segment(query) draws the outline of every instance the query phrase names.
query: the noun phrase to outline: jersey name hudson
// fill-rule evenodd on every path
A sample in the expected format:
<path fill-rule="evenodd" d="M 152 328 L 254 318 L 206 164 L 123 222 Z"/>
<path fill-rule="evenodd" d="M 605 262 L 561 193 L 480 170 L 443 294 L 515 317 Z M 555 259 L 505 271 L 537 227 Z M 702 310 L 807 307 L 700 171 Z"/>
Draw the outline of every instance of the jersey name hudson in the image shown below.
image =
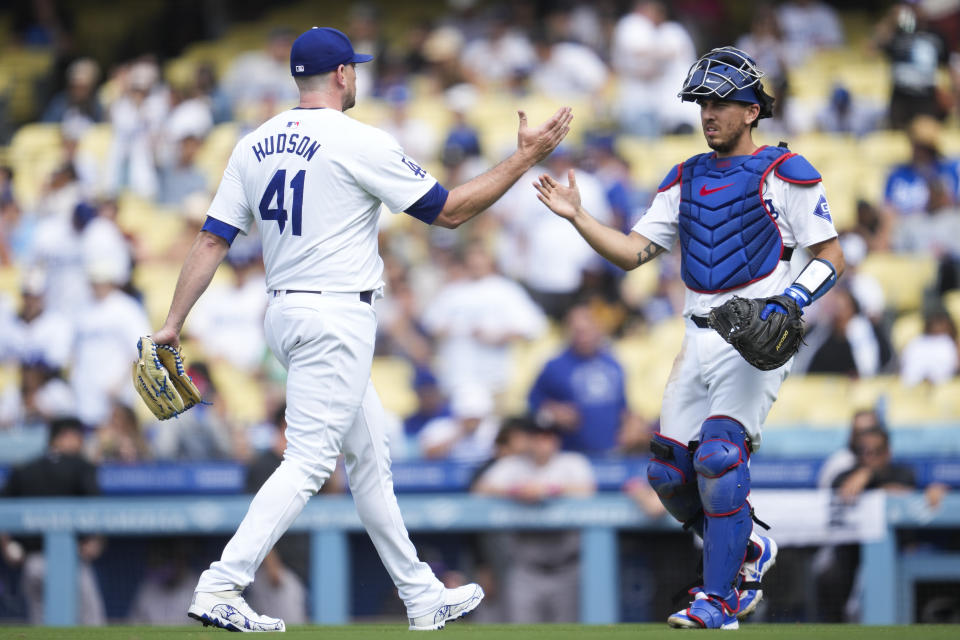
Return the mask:
<path fill-rule="evenodd" d="M 319 142 L 311 140 L 310 136 L 303 135 L 296 133 L 279 133 L 264 138 L 250 147 L 259 163 L 266 157 L 278 153 L 290 153 L 298 155 L 310 161 L 321 146 Z"/>

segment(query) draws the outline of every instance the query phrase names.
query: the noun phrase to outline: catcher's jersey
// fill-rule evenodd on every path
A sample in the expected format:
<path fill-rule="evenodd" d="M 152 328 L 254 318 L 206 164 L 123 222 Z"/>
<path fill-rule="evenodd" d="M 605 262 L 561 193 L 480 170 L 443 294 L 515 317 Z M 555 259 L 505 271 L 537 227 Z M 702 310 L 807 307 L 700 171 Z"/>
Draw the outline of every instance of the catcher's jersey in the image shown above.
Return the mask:
<path fill-rule="evenodd" d="M 819 182 L 809 185 L 800 185 L 787 182 L 770 171 L 763 183 L 762 197 L 775 220 L 785 247 L 807 247 L 837 236 L 830 214 L 823 185 Z M 705 316 L 716 306 L 735 295 L 747 298 L 762 297 L 781 293 L 793 281 L 789 262 L 781 261 L 769 276 L 731 291 L 716 293 L 697 293 L 687 288 L 683 314 Z M 658 193 L 649 208 L 632 229 L 669 251 L 677 240 L 681 187 L 680 182 Z"/>
<path fill-rule="evenodd" d="M 358 292 L 381 288 L 383 263 L 378 253 L 377 230 L 381 202 L 395 213 L 410 208 L 436 184 L 436 180 L 405 155 L 396 140 L 387 133 L 357 121 L 334 109 L 294 109 L 280 113 L 240 140 L 233 151 L 208 215 L 247 233 L 255 220 L 262 240 L 267 289 Z"/>

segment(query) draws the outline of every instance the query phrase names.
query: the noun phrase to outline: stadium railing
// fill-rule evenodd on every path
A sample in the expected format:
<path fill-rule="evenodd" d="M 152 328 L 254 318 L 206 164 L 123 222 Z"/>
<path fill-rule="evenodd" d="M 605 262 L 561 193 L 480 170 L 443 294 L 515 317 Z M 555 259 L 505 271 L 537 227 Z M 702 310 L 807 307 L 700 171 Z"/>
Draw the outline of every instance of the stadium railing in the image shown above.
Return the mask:
<path fill-rule="evenodd" d="M 204 498 L 162 497 L 151 498 L 13 499 L 0 502 L 0 531 L 44 536 L 46 560 L 45 623 L 51 626 L 71 626 L 76 620 L 77 534 L 97 532 L 107 535 L 180 535 L 232 533 L 248 509 L 249 496 L 212 496 Z M 626 496 L 608 494 L 586 499 L 562 499 L 531 507 L 502 500 L 460 495 L 401 496 L 400 501 L 408 529 L 417 532 L 443 532 L 521 529 L 578 529 L 582 531 L 581 563 L 580 600 L 581 622 L 588 624 L 610 624 L 618 622 L 618 529 L 656 531 L 675 530 L 680 526 L 668 518 L 649 519 Z M 897 545 L 897 529 L 960 529 L 960 492 L 947 495 L 937 509 L 930 509 L 922 494 L 878 496 L 873 500 L 881 519 L 879 531 L 863 544 L 863 623 L 876 625 L 910 622 L 913 582 L 920 579 L 960 580 L 960 554 L 929 551 L 917 554 L 900 554 Z M 311 609 L 314 623 L 341 624 L 349 622 L 348 597 L 350 583 L 348 533 L 362 529 L 351 499 L 344 496 L 323 496 L 310 501 L 290 530 L 310 532 Z M 823 503 L 824 495 L 814 491 L 789 492 L 797 499 Z M 754 501 L 762 500 L 761 492 L 754 492 Z"/>

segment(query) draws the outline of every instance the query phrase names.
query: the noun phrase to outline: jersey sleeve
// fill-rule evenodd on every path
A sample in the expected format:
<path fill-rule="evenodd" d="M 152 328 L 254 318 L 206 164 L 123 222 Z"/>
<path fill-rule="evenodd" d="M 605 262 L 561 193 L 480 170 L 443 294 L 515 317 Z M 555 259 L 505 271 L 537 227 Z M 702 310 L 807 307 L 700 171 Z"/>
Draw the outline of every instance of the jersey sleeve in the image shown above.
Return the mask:
<path fill-rule="evenodd" d="M 240 160 L 238 152 L 241 144 L 237 144 L 232 153 L 208 213 L 208 216 L 240 230 L 245 234 L 249 232 L 253 221 L 253 217 L 247 202 L 240 171 Z"/>
<path fill-rule="evenodd" d="M 799 247 L 807 247 L 837 236 L 823 184 L 801 185 L 778 180 L 782 195 L 783 215 Z"/>
<path fill-rule="evenodd" d="M 643 236 L 658 245 L 668 250 L 672 248 L 677 238 L 680 196 L 680 183 L 676 183 L 662 191 L 658 192 L 650 206 L 634 226 L 632 230 Z"/>
<path fill-rule="evenodd" d="M 407 210 L 431 190 L 437 181 L 416 162 L 407 156 L 396 140 L 388 134 L 378 131 L 361 150 L 352 168 L 354 176 L 362 188 L 381 201 L 393 212 L 402 212 Z"/>

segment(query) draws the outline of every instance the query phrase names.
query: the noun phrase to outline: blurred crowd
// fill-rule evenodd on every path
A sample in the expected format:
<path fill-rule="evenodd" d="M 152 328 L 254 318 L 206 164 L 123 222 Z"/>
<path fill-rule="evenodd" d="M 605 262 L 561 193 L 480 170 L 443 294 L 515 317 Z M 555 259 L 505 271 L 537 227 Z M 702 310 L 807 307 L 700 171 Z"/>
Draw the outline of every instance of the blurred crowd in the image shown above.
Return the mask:
<path fill-rule="evenodd" d="M 264 418 L 283 405 L 281 372 L 266 350 L 260 326 L 266 299 L 257 237 L 238 239 L 227 258 L 229 277 L 212 285 L 189 321 L 191 374 L 213 404 L 196 408 L 171 426 L 139 423 L 126 370 L 138 338 L 152 329 L 144 308 L 143 273 L 161 271 L 171 278 L 205 216 L 215 182 L 197 166 L 197 156 L 218 123 L 235 122 L 246 131 L 298 98 L 287 63 L 295 29 L 274 28 L 261 48 L 236 57 L 219 79 L 212 64 L 196 64 L 192 76 L 164 77 L 158 57 L 147 53 L 111 67 L 106 75 L 94 58 L 78 56 L 65 66 L 63 85 L 42 110 L 39 120 L 60 125 L 62 159 L 30 206 L 19 201 L 10 167 L 0 169 L 0 263 L 18 268 L 21 301 L 0 297 L 0 360 L 19 369 L 18 382 L 0 389 L 0 429 L 32 429 L 63 416 L 77 416 L 87 428 L 90 454 L 102 461 L 245 459 L 268 442 L 265 427 L 238 423 L 218 393 L 217 365 L 224 363 L 256 381 L 264 396 Z M 498 434 L 516 346 L 564 336 L 527 393 L 527 412 L 561 430 L 564 448 L 592 455 L 643 451 L 656 416 L 638 416 L 626 402 L 624 369 L 611 348 L 612 343 L 675 317 L 683 296 L 675 255 L 658 260 L 655 290 L 639 297 L 623 289 L 623 273 L 597 257 L 569 225 L 543 208 L 523 179 L 488 214 L 460 234 L 424 227 L 384 213 L 381 237 L 387 296 L 379 305 L 378 355 L 408 360 L 418 404 L 410 415 L 396 416 L 396 455 L 477 462 L 489 458 Z M 676 87 L 698 52 L 714 42 L 710 23 L 723 6 L 708 2 L 560 3 L 548 9 L 530 3 L 456 4 L 432 21 L 410 24 L 404 41 L 387 41 L 376 6 L 353 5 L 347 29 L 358 50 L 375 53 L 375 63 L 360 76 L 360 98 L 388 105 L 379 124 L 450 188 L 487 168 L 498 151 L 483 148 L 471 111 L 484 91 L 590 99 L 606 126 L 585 132 L 582 144 L 562 147 L 533 172 L 561 176 L 576 167 L 584 205 L 598 218 L 627 232 L 652 198 L 653 185 L 637 183 L 617 143 L 624 137 L 698 132 L 697 106 L 676 99 Z M 820 51 L 847 47 L 840 15 L 824 2 L 799 0 L 758 5 L 737 44 L 757 59 L 779 106 L 770 127 L 786 135 L 814 129 L 858 136 L 882 127 L 905 129 L 913 148 L 908 162 L 889 168 L 883 202 L 859 202 L 855 225 L 840 232 L 850 270 L 841 285 L 807 315 L 811 330 L 793 373 L 832 373 L 858 377 L 898 373 L 905 385 L 946 382 L 958 374 L 957 326 L 940 297 L 958 287 L 960 162 L 940 151 L 941 128 L 955 118 L 954 87 L 938 81 L 938 71 L 959 69 L 956 32 L 960 3 L 901 3 L 879 18 L 870 46 L 891 60 L 892 93 L 888 104 L 870 104 L 839 85 L 815 114 L 795 109 L 787 80 L 789 70 Z M 880 251 L 935 255 L 939 268 L 925 300 L 922 332 L 897 351 L 889 333 L 895 317 L 876 278 L 856 268 L 867 256 Z M 118 224 L 119 204 L 132 193 L 178 217 L 179 235 L 162 253 L 153 249 L 147 231 Z M 441 95 L 451 118 L 450 129 L 437 136 L 435 126 L 414 116 L 415 93 Z M 105 164 L 85 156 L 77 142 L 97 123 L 108 123 L 113 135 Z"/>
<path fill-rule="evenodd" d="M 714 0 L 601 2 L 513 3 L 450 2 L 442 14 L 406 25 L 403 38 L 388 39 L 378 7 L 354 3 L 345 30 L 358 50 L 376 56 L 358 75 L 360 107 L 366 99 L 386 106 L 377 122 L 449 189 L 488 168 L 503 150 L 486 148 L 472 114 L 481 96 L 493 91 L 587 102 L 600 126 L 583 134 L 583 143 L 563 146 L 472 225 L 453 234 L 384 212 L 381 229 L 387 298 L 377 302 L 380 331 L 376 353 L 408 362 L 416 407 L 391 421 L 394 459 L 450 460 L 478 467 L 472 490 L 528 502 L 596 491 L 589 456 L 645 454 L 657 419 L 629 406 L 625 368 L 612 347 L 615 341 L 648 331 L 679 313 L 684 293 L 676 254 L 653 263 L 655 286 L 651 295 L 631 295 L 622 272 L 597 257 L 569 224 L 542 208 L 529 184 L 536 173 L 560 177 L 575 167 L 584 205 L 599 219 L 627 232 L 650 204 L 656 184 L 639 184 L 619 144 L 626 136 L 652 141 L 666 135 L 700 134 L 697 106 L 677 100 L 678 85 L 699 53 L 721 44 L 718 25 L 730 23 L 729 4 Z M 0 362 L 17 375 L 0 379 L 0 432 L 50 431 L 51 446 L 100 462 L 240 460 L 251 464 L 250 489 L 269 474 L 282 452 L 283 373 L 266 348 L 261 324 L 267 300 L 258 238 L 240 236 L 231 248 L 224 271 L 197 305 L 187 325 L 189 373 L 208 402 L 165 424 L 144 421 L 128 377 L 138 337 L 152 330 L 144 302 L 149 273 L 174 278 L 217 186 L 197 162 L 217 125 L 236 122 L 242 134 L 298 99 L 289 70 L 289 48 L 301 28 L 273 28 L 261 48 L 236 57 L 222 74 L 208 62 L 174 78 L 164 76 L 162 58 L 148 52 L 108 66 L 75 51 L 35 120 L 60 126 L 59 160 L 34 203 L 18 197 L 10 164 L 0 167 L 0 266 L 17 268 L 19 297 L 0 296 Z M 897 3 L 878 18 L 868 47 L 891 62 L 890 100 L 878 103 L 838 84 L 819 106 L 793 101 L 789 73 L 819 53 L 850 47 L 839 12 L 819 0 L 758 3 L 734 43 L 756 59 L 776 100 L 775 115 L 761 130 L 785 137 L 813 132 L 859 137 L 883 129 L 906 131 L 911 147 L 909 160 L 889 168 L 882 202 L 858 202 L 855 225 L 839 229 L 849 271 L 839 285 L 806 315 L 811 328 L 792 375 L 823 373 L 853 377 L 898 376 L 904 386 L 955 381 L 960 365 L 957 326 L 943 299 L 960 287 L 960 160 L 942 152 L 942 128 L 956 126 L 960 76 L 960 1 Z M 575 533 L 512 534 L 480 542 L 504 550 L 488 566 L 506 595 L 490 599 L 502 619 L 562 621 L 574 614 L 579 543 Z M 934 255 L 937 271 L 923 296 L 922 331 L 897 350 L 891 332 L 896 315 L 877 280 L 857 266 L 878 252 Z M 826 483 L 849 497 L 868 487 L 915 485 L 904 473 L 856 471 L 889 460 L 889 436 L 874 423 L 834 465 Z M 296 541 L 262 566 L 277 603 L 256 605 L 296 622 L 305 614 L 304 578 L 290 573 L 303 547 Z M 148 241 L 151 231 L 117 223 L 123 201 L 131 195 L 169 212 L 179 231 L 162 252 Z M 554 347 L 522 393 L 522 411 L 505 410 L 516 349 L 550 338 Z M 260 420 L 238 421 L 219 389 L 218 369 L 253 379 L 264 400 Z M 27 43 L 61 43 L 70 28 L 57 18 L 56 3 L 37 1 L 31 28 L 17 34 Z M 165 591 L 195 581 L 177 554 L 143 598 L 156 604 Z M 416 99 L 423 94 L 441 98 L 451 125 L 443 132 L 416 115 Z M 85 155 L 80 143 L 93 127 L 104 124 L 113 132 L 105 164 Z M 623 487 L 653 517 L 663 510 L 643 480 Z M 851 586 L 834 583 L 842 603 Z M 342 476 L 331 481 L 331 490 L 342 489 Z"/>

